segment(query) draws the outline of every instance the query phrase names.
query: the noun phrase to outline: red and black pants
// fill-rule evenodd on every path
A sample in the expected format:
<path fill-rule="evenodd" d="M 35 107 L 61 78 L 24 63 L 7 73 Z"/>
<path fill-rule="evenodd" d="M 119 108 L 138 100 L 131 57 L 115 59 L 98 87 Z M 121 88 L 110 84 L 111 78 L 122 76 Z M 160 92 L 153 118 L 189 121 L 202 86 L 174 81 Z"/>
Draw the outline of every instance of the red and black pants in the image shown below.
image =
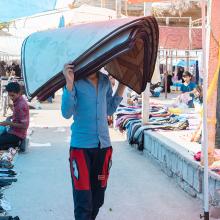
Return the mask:
<path fill-rule="evenodd" d="M 105 148 L 101 149 L 100 147 L 97 148 L 91 148 L 87 149 L 83 148 L 70 148 L 70 167 L 73 186 L 74 212 L 75 216 L 75 220 L 95 220 L 100 208 L 104 202 L 104 196 L 106 188 L 112 161 L 112 147 Z"/>

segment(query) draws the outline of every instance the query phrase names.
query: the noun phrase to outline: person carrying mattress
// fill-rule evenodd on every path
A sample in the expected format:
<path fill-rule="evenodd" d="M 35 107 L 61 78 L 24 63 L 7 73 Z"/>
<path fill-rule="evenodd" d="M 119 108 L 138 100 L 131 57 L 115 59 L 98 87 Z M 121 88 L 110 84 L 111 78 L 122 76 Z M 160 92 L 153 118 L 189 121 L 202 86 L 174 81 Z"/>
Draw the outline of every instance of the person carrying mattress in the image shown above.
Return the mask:
<path fill-rule="evenodd" d="M 86 78 L 74 82 L 74 66 L 70 64 L 66 64 L 63 69 L 63 73 L 66 80 L 66 85 L 63 92 L 61 109 L 63 117 L 67 119 L 73 117 L 74 121 L 71 127 L 72 132 L 70 148 L 70 159 L 69 157 L 73 189 L 74 208 L 75 220 L 95 220 L 100 208 L 104 202 L 104 197 L 112 161 L 112 149 L 109 134 L 107 116 L 112 115 L 122 100 L 122 98 L 125 86 L 120 83 L 114 96 L 112 96 L 112 88 L 108 76 L 98 72 L 92 74 Z"/>

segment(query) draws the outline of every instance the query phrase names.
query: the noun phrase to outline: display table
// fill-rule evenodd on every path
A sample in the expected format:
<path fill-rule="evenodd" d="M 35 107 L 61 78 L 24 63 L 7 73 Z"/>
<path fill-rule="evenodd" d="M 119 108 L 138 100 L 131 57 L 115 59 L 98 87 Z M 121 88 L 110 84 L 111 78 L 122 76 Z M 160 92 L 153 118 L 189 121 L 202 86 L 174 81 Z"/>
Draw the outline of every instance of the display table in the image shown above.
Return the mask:
<path fill-rule="evenodd" d="M 175 180 L 182 189 L 194 197 L 198 197 L 202 199 L 203 181 L 203 168 L 200 164 L 200 162 L 195 161 L 193 157 L 193 152 L 200 148 L 200 144 L 192 143 L 194 147 L 192 150 L 184 145 L 173 140 L 174 135 L 170 131 L 168 136 L 160 132 L 144 131 L 144 155 L 151 158 L 153 162 L 159 165 L 164 172 L 170 177 L 174 178 Z M 210 171 L 209 173 L 210 177 L 209 182 L 210 196 L 210 200 L 211 204 L 216 204 L 219 199 L 218 192 L 217 192 L 220 188 L 220 176 L 214 172 Z"/>

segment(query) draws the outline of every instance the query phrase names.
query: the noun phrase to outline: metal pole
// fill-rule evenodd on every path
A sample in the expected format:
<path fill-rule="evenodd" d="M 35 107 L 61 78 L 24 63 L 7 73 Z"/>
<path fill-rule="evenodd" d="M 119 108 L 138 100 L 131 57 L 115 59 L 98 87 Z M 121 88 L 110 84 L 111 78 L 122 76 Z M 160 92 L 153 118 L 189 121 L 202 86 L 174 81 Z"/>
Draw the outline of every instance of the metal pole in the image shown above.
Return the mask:
<path fill-rule="evenodd" d="M 190 17 L 189 20 L 189 50 L 192 50 L 192 17 Z"/>
<path fill-rule="evenodd" d="M 121 11 L 122 5 L 121 4 L 121 0 L 116 0 L 116 14 L 117 18 L 121 18 Z"/>
<path fill-rule="evenodd" d="M 203 0 L 201 1 L 202 5 L 201 4 L 202 12 L 202 35 L 203 55 L 203 105 L 203 118 L 202 139 L 202 149 L 204 160 L 204 190 L 203 194 L 204 204 L 204 218 L 205 220 L 209 220 L 209 178 L 208 174 L 209 170 L 208 163 L 208 139 L 207 118 L 207 98 L 208 78 L 208 70 L 207 66 L 208 62 L 207 61 L 209 56 L 206 43 L 207 43 L 206 26 L 206 2 L 207 1 Z M 207 13 L 207 20 L 211 14 Z M 209 2 L 208 5 L 209 7 Z"/>
<path fill-rule="evenodd" d="M 168 79 L 167 81 L 168 77 L 168 52 L 166 49 L 166 67 L 164 75 L 165 84 L 164 82 L 165 90 L 165 99 L 167 99 L 167 91 Z"/>
<path fill-rule="evenodd" d="M 127 0 L 125 0 L 125 15 L 128 16 L 128 4 Z"/>
<path fill-rule="evenodd" d="M 171 49 L 170 54 L 170 71 L 173 75 L 173 51 Z"/>
<path fill-rule="evenodd" d="M 105 0 L 101 0 L 101 7 L 104 8 L 105 6 Z"/>
<path fill-rule="evenodd" d="M 148 122 L 149 118 L 149 112 L 150 104 L 149 106 L 150 100 L 150 82 L 149 84 L 148 82 L 145 90 L 142 94 L 142 124 L 144 124 Z M 146 3 L 145 1 L 144 6 L 144 16 L 148 16 L 151 15 L 152 3 Z"/>
<path fill-rule="evenodd" d="M 152 3 L 146 2 L 144 2 L 144 16 L 150 16 L 152 12 Z"/>
<path fill-rule="evenodd" d="M 178 54 L 176 49 L 176 59 L 175 72 L 175 76 L 177 80 L 178 78 L 178 68 L 177 63 L 178 65 L 177 60 L 177 58 Z M 180 90 L 178 89 L 180 88 L 176 86 L 176 91 Z"/>
<path fill-rule="evenodd" d="M 169 17 L 166 17 L 166 26 L 169 26 Z"/>
<path fill-rule="evenodd" d="M 190 56 L 192 48 L 192 17 L 190 17 L 189 20 L 189 46 L 188 57 L 189 55 L 188 59 L 188 63 L 190 64 Z M 191 66 L 187 67 L 189 68 L 188 70 L 189 72 L 190 67 Z"/>
<path fill-rule="evenodd" d="M 189 61 L 189 51 L 185 51 L 186 59 L 186 66 L 185 70 L 189 71 L 189 64 L 190 66 Z"/>
<path fill-rule="evenodd" d="M 149 115 L 150 101 L 149 95 L 150 93 L 150 83 L 149 84 L 148 82 L 145 90 L 142 94 L 142 124 L 143 124 L 147 123 L 149 119 Z"/>
<path fill-rule="evenodd" d="M 173 76 L 173 52 L 171 49 L 170 54 L 170 71 L 172 78 Z M 170 90 L 171 92 L 171 87 Z"/>

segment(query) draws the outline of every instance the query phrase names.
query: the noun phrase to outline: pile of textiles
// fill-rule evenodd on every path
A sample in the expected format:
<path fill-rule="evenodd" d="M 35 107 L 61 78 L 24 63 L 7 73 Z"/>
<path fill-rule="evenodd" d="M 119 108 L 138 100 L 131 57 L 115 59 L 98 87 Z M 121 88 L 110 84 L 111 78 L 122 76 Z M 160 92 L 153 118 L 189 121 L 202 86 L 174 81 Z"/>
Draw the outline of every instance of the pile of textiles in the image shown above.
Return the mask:
<path fill-rule="evenodd" d="M 167 109 L 162 106 L 156 105 L 158 106 L 151 106 L 150 109 L 150 117 L 148 123 L 143 125 L 141 121 L 141 107 L 131 107 L 119 108 L 115 114 L 116 116 L 116 125 L 120 130 L 121 131 L 126 130 L 127 132 L 127 137 L 129 144 L 137 144 L 139 150 L 143 150 L 144 142 L 144 131 L 147 130 L 170 130 L 174 131 L 181 130 L 185 130 L 189 127 L 189 123 L 187 119 L 188 118 L 184 116 L 171 114 Z"/>
<path fill-rule="evenodd" d="M 115 114 L 116 118 L 115 122 L 115 126 L 119 128 L 120 131 L 123 131 L 125 128 L 126 123 L 132 120 L 139 119 L 141 119 L 141 107 L 137 106 L 132 106 L 128 107 L 120 107 L 118 108 L 116 113 Z"/>
<path fill-rule="evenodd" d="M 19 217 L 6 216 L 8 211 L 12 210 L 10 205 L 5 199 L 3 193 L 4 189 L 9 186 L 14 182 L 17 182 L 17 174 L 13 169 L 14 165 L 14 161 L 17 154 L 17 150 L 13 148 L 10 148 L 6 151 L 0 151 L 0 220 L 19 220 Z"/>
<path fill-rule="evenodd" d="M 13 166 L 14 159 L 18 151 L 17 150 L 13 148 L 9 148 L 8 151 L 2 151 L 0 154 L 0 167 L 2 168 L 6 168 L 10 169 L 13 168 L 14 164 Z"/>

